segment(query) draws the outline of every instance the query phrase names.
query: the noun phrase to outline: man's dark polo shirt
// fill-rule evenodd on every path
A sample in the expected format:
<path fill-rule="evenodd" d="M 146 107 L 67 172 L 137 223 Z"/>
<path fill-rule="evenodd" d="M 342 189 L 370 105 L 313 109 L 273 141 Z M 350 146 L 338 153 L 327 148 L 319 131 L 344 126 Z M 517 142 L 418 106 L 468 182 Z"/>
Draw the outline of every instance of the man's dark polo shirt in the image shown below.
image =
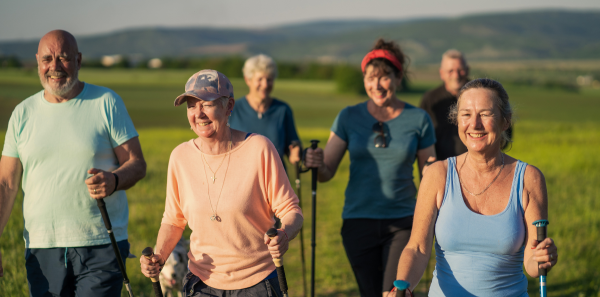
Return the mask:
<path fill-rule="evenodd" d="M 467 149 L 458 136 L 457 126 L 451 123 L 448 118 L 448 114 L 451 106 L 457 102 L 457 98 L 446 90 L 444 83 L 441 86 L 429 91 L 424 94 L 420 104 L 420 108 L 424 109 L 430 116 L 434 125 L 437 142 L 435 144 L 436 155 L 438 160 L 442 160 L 465 153 Z"/>

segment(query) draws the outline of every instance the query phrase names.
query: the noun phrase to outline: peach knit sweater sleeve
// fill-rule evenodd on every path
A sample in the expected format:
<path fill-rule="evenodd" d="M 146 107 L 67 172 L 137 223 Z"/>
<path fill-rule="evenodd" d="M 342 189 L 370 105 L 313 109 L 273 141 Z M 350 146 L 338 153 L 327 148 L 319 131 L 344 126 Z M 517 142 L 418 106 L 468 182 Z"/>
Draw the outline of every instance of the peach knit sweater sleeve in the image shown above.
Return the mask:
<path fill-rule="evenodd" d="M 242 143 L 228 154 L 214 155 L 204 155 L 204 161 L 201 153 L 192 140 L 182 144 L 173 150 L 169 160 L 166 201 L 162 224 L 168 224 L 183 229 L 188 225 L 192 231 L 190 240 L 189 269 L 205 283 L 212 287 L 225 290 L 232 290 L 246 288 L 256 284 L 268 276 L 275 268 L 263 239 L 264 233 L 274 225 L 274 215 L 280 218 L 292 213 L 303 215 L 298 205 L 298 199 L 292 188 L 277 152 L 272 144 L 266 137 L 253 133 Z M 214 213 L 220 217 L 220 222 L 209 220 Z M 215 183 L 211 178 L 214 169 L 216 178 Z"/>

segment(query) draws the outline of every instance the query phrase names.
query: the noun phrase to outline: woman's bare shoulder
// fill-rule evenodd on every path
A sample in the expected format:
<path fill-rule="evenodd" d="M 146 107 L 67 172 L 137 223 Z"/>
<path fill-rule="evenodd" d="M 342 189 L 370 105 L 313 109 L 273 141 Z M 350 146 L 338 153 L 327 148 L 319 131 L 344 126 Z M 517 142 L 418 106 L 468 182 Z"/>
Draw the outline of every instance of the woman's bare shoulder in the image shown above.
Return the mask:
<path fill-rule="evenodd" d="M 535 184 L 539 185 L 540 182 L 544 182 L 545 185 L 545 178 L 543 174 L 540 169 L 533 165 L 527 164 L 525 171 L 524 176 L 525 181 L 529 181 L 535 185 Z"/>
<path fill-rule="evenodd" d="M 428 193 L 430 195 L 444 190 L 445 186 L 448 164 L 447 160 L 443 160 L 441 161 L 437 161 L 430 165 L 428 167 L 422 179 L 419 192 Z"/>
<path fill-rule="evenodd" d="M 545 198 L 547 190 L 546 189 L 546 183 L 545 178 L 543 174 L 540 169 L 532 165 L 528 164 L 525 170 L 523 181 L 524 190 L 528 193 L 538 194 L 533 196 L 541 198 Z"/>
<path fill-rule="evenodd" d="M 423 180 L 429 175 L 430 175 L 430 179 L 437 181 L 441 179 L 444 183 L 445 181 L 448 168 L 448 161 L 446 160 L 440 160 L 442 161 L 437 161 L 431 164 L 427 170 Z"/>

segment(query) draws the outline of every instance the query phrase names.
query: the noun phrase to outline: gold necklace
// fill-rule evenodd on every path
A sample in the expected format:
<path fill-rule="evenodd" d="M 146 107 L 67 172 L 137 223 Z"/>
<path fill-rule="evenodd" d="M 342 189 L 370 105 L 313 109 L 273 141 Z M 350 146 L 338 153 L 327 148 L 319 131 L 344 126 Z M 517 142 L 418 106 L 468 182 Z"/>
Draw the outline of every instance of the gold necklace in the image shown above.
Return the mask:
<path fill-rule="evenodd" d="M 212 183 L 214 184 L 216 180 L 216 173 L 220 168 L 224 161 L 227 155 L 227 152 L 225 155 L 222 159 L 219 165 L 215 171 L 214 172 L 208 163 L 205 158 L 204 154 L 203 152 L 202 157 L 205 164 L 208 165 L 210 172 L 211 170 L 212 175 L 211 180 L 212 178 Z M 231 135 L 230 136 L 230 140 L 228 148 L 229 151 L 231 148 Z M 202 152 L 202 149 L 199 150 Z M 231 131 L 229 132 L 231 133 Z"/>
<path fill-rule="evenodd" d="M 211 199 L 210 194 L 208 179 L 208 175 L 206 173 L 206 165 L 209 165 L 204 158 L 204 153 L 200 150 L 202 154 L 203 160 L 203 166 L 206 180 L 207 184 L 207 195 L 209 199 L 209 203 L 213 214 L 210 218 L 211 221 L 221 222 L 221 218 L 217 213 L 218 205 L 224 185 L 230 162 L 230 153 L 232 146 L 232 133 L 230 128 L 230 139 L 228 147 L 228 151 L 221 162 L 222 165 L 224 159 L 229 155 L 228 163 L 226 169 L 223 179 L 223 183 L 221 188 L 219 194 L 215 207 L 213 208 Z M 213 184 L 216 179 L 213 174 Z M 210 169 L 210 164 L 209 167 Z"/>
<path fill-rule="evenodd" d="M 491 183 L 487 185 L 487 186 L 484 190 L 479 193 L 476 194 L 469 191 L 464 185 L 460 176 L 460 173 L 466 162 L 466 160 L 468 156 L 468 151 L 465 157 L 465 160 L 461 166 L 458 172 L 459 179 L 459 183 L 460 183 L 462 188 L 468 192 L 470 194 L 474 196 L 477 196 L 483 194 L 496 180 L 499 176 L 503 169 L 505 164 L 504 163 L 504 155 L 502 152 L 502 164 L 500 170 L 497 175 L 492 181 Z"/>

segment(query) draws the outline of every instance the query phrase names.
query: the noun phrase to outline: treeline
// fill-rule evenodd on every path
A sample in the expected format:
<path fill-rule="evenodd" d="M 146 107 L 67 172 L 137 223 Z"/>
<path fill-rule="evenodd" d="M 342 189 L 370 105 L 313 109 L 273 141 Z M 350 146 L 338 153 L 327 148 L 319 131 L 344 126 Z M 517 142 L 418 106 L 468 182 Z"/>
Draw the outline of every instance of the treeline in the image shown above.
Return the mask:
<path fill-rule="evenodd" d="M 6 56 L 0 55 L 0 68 L 19 68 L 23 67 L 23 65 L 17 56 L 12 55 L 10 56 Z"/>
<path fill-rule="evenodd" d="M 82 67 L 87 68 L 124 69 L 130 68 L 135 69 L 216 69 L 231 78 L 243 78 L 242 69 L 246 58 L 237 56 L 231 57 L 191 58 L 177 58 L 167 57 L 151 59 L 135 59 L 125 56 L 117 55 L 108 57 L 110 62 L 108 64 L 106 56 L 101 59 L 93 59 L 85 58 L 82 62 Z M 365 94 L 363 83 L 362 73 L 358 67 L 346 64 L 330 64 L 320 63 L 312 61 L 308 62 L 296 62 L 278 61 L 278 78 L 287 79 L 330 80 L 335 80 L 339 92 L 347 93 Z M 0 67 L 5 68 L 20 68 L 24 66 L 22 62 L 15 56 L 0 56 Z M 33 67 L 30 62 L 26 67 Z M 404 90 L 408 90 L 407 85 L 404 85 Z"/>
<path fill-rule="evenodd" d="M 364 90 L 362 74 L 358 66 L 354 66 L 346 64 L 330 64 L 320 63 L 312 61 L 308 62 L 295 62 L 277 61 L 278 71 L 278 78 L 285 79 L 328 80 L 335 80 L 339 92 L 346 93 L 365 94 Z M 219 71 L 231 78 L 243 78 L 242 69 L 246 58 L 235 56 L 237 57 L 190 58 L 177 58 L 165 57 L 158 59 L 150 59 L 137 61 L 133 61 L 124 57 L 120 59 L 114 64 L 109 67 L 104 66 L 101 60 L 87 60 L 83 61 L 83 67 L 103 68 L 128 68 L 149 69 L 153 68 L 168 69 L 214 69 Z M 404 82 L 402 90 L 408 90 L 408 85 Z M 157 63 L 159 59 L 159 68 Z"/>
<path fill-rule="evenodd" d="M 125 57 L 120 58 L 116 63 L 107 67 L 103 64 L 101 59 L 88 59 L 83 61 L 83 67 L 102 68 L 149 68 L 172 69 L 215 69 L 232 78 L 239 78 L 243 76 L 242 69 L 246 58 L 237 56 L 232 57 L 192 58 L 180 58 L 164 57 L 157 59 L 149 59 L 137 60 Z M 288 62 L 278 61 L 279 78 L 292 79 L 303 79 L 330 80 L 334 78 L 337 65 L 314 62 L 308 62 L 304 63 L 296 62 Z M 152 60 L 159 60 L 159 66 L 153 65 Z"/>

